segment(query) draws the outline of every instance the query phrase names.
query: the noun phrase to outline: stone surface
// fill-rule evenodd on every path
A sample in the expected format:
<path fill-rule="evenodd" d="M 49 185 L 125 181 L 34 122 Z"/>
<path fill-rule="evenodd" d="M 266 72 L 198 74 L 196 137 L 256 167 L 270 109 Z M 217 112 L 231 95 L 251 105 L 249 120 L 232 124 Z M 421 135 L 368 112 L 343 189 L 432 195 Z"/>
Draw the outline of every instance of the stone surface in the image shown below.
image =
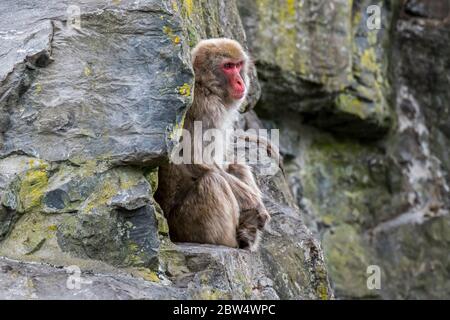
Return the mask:
<path fill-rule="evenodd" d="M 450 207 L 449 125 L 449 20 L 448 1 L 356 1 L 248 1 L 240 7 L 252 50 L 257 59 L 263 91 L 262 97 L 255 110 L 266 126 L 280 129 L 281 143 L 288 183 L 308 226 L 322 242 L 326 263 L 337 298 L 446 299 L 450 298 L 448 239 L 447 232 Z M 369 4 L 381 4 L 381 30 L 370 31 L 366 26 L 367 18 L 366 9 Z M 340 59 L 326 58 L 328 77 L 318 77 L 323 70 L 312 62 L 321 60 L 325 53 L 320 47 L 341 47 Z M 381 273 L 381 290 L 367 289 L 368 266 L 379 266 Z M 296 41 L 284 41 L 289 34 L 299 41 L 297 49 L 293 45 Z M 346 115 L 353 112 L 356 105 L 361 113 L 357 118 Z M 350 68 L 340 69 L 341 61 L 350 61 Z M 346 88 L 332 89 L 333 79 Z M 291 63 L 306 60 L 305 68 Z M 296 20 L 286 20 L 288 10 Z M 326 110 L 327 106 L 337 110 L 331 114 Z M 300 33 L 289 30 L 302 27 Z M 319 24 L 325 19 L 329 19 L 328 24 Z M 289 47 L 294 58 L 286 53 Z M 333 40 L 325 42 L 322 37 Z"/>
<path fill-rule="evenodd" d="M 180 24 L 160 1 L 147 1 L 140 3 L 119 0 L 118 5 L 106 5 L 100 1 L 62 2 L 36 10 L 29 9 L 16 1 L 3 1 L 2 6 L 2 21 L 0 27 L 2 31 L 2 64 L 0 78 L 2 83 L 1 110 L 8 116 L 8 125 L 2 127 L 3 141 L 0 156 L 5 157 L 10 154 L 21 153 L 51 161 L 69 160 L 77 163 L 93 159 L 100 159 L 116 162 L 151 163 L 157 161 L 167 152 L 166 134 L 180 121 L 186 106 L 186 96 L 180 93 L 180 88 L 191 85 L 192 74 L 184 60 L 186 56 L 180 45 L 174 42 L 162 29 L 169 28 L 173 33 L 180 32 Z M 69 5 L 77 5 L 80 11 L 80 30 L 70 23 Z M 27 4 L 28 8 L 39 6 L 39 1 L 32 1 Z M 16 19 L 19 11 L 22 19 Z"/>
<path fill-rule="evenodd" d="M 251 52 L 255 55 L 262 88 L 262 94 L 257 113 L 268 118 L 275 116 L 273 105 L 281 106 L 305 116 L 305 120 L 329 131 L 372 138 L 380 137 L 388 131 L 391 119 L 387 96 L 390 90 L 386 75 L 386 66 L 384 62 L 388 55 L 388 36 L 391 25 L 391 11 L 384 11 L 380 21 L 381 29 L 370 31 L 366 27 L 369 17 L 365 10 L 368 5 L 379 5 L 390 6 L 385 2 L 336 0 L 304 1 L 262 1 L 239 1 L 239 7 L 248 36 Z"/>
<path fill-rule="evenodd" d="M 262 168 L 255 167 L 268 209 L 273 216 L 271 228 L 264 235 L 261 250 L 256 253 L 223 247 L 193 244 L 174 244 L 169 239 L 169 231 L 162 210 L 152 197 L 158 186 L 157 169 L 175 144 L 173 131 L 182 126 L 184 114 L 192 98 L 193 73 L 189 67 L 190 50 L 201 38 L 230 36 L 246 45 L 246 38 L 235 1 L 110 1 L 60 1 L 43 7 L 37 1 L 21 2 L 7 1 L 1 3 L 0 47 L 0 257 L 0 276 L 1 298 L 16 299 L 232 299 L 328 299 L 334 297 L 329 284 L 320 245 L 306 227 L 291 195 L 286 180 L 280 171 L 271 177 L 264 174 Z M 252 108 L 259 97 L 259 84 L 253 68 L 252 87 L 246 108 Z M 78 271 L 83 280 L 78 288 L 71 289 Z M 260 126 L 254 112 L 242 119 L 251 119 Z"/>
<path fill-rule="evenodd" d="M 36 299 L 69 300 L 74 299 L 91 300 L 153 299 L 182 299 L 186 297 L 182 290 L 171 288 L 155 282 L 147 281 L 141 277 L 135 277 L 116 270 L 100 272 L 86 272 L 74 273 L 77 269 L 58 267 L 58 268 L 43 264 L 21 262 L 0 258 L 0 281 L 2 288 L 0 295 L 0 299 Z"/>

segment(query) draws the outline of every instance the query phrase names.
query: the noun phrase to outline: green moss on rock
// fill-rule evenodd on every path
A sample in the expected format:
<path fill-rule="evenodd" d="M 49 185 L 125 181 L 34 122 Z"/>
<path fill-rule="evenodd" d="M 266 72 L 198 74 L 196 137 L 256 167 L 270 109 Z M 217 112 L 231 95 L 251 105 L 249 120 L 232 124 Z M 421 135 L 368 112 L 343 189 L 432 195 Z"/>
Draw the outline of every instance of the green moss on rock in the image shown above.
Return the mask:
<path fill-rule="evenodd" d="M 344 224 L 337 227 L 333 228 L 326 232 L 323 238 L 323 245 L 325 257 L 331 278 L 337 295 L 343 297 L 349 296 L 350 297 L 366 298 L 376 296 L 376 292 L 370 291 L 367 287 L 367 275 L 366 271 L 368 266 L 372 264 L 368 255 L 369 249 L 364 243 L 359 233 L 359 230 L 349 224 Z"/>

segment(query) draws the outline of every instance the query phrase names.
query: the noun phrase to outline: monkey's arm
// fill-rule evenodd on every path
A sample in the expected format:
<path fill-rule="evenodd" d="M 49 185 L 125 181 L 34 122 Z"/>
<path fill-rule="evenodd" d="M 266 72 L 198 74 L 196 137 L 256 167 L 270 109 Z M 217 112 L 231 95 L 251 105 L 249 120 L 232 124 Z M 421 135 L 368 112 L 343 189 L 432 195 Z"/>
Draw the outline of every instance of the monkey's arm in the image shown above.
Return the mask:
<path fill-rule="evenodd" d="M 247 177 L 243 178 L 240 176 L 242 171 L 243 170 L 239 169 L 239 175 L 234 174 L 232 170 L 229 174 L 229 172 L 223 171 L 222 175 L 230 185 L 238 201 L 241 210 L 251 209 L 260 207 L 262 205 L 261 194 L 260 190 L 252 180 L 247 179 Z M 239 165 L 231 165 L 230 166 L 236 167 Z"/>
<path fill-rule="evenodd" d="M 227 171 L 223 171 L 224 176 L 233 191 L 239 206 L 239 223 L 237 229 L 237 238 L 240 248 L 249 248 L 252 252 L 257 249 L 261 232 L 270 219 L 270 216 L 266 209 L 262 200 L 262 194 L 254 179 L 253 175 L 249 166 L 242 164 L 229 164 Z"/>
<path fill-rule="evenodd" d="M 249 165 L 236 163 L 237 164 L 229 164 L 227 168 L 226 167 L 226 172 L 233 176 L 237 178 L 237 181 L 240 181 L 244 183 L 248 186 L 253 190 L 255 191 L 259 198 L 262 198 L 262 194 L 257 185 L 250 167 L 248 166 Z M 233 177 L 230 182 L 233 183 L 231 184 L 236 183 L 236 181 Z"/>
<path fill-rule="evenodd" d="M 256 210 L 257 216 L 258 214 L 263 221 L 263 226 L 270 217 L 266 210 L 262 200 L 262 194 L 254 179 L 249 166 L 241 164 L 229 164 L 227 171 L 223 171 L 223 176 L 229 184 L 239 204 L 240 210 L 242 212 L 248 210 Z"/>

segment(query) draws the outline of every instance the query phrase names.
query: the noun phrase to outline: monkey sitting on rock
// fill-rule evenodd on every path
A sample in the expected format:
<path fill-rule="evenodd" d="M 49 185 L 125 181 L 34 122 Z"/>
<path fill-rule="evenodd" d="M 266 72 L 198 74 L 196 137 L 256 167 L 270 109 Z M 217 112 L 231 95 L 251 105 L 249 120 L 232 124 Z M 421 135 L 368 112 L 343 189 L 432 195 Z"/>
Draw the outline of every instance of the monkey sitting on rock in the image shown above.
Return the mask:
<path fill-rule="evenodd" d="M 163 210 L 168 221 L 170 237 L 174 242 L 190 242 L 214 244 L 247 249 L 253 251 L 257 249 L 261 231 L 270 219 L 269 215 L 263 203 L 261 192 L 256 183 L 250 168 L 247 164 L 235 163 L 221 164 L 179 164 L 169 163 L 161 166 L 159 172 L 159 185 L 155 198 Z M 194 122 L 201 121 L 202 130 L 213 129 L 225 130 L 231 129 L 240 107 L 247 95 L 249 83 L 248 70 L 249 58 L 239 43 L 229 38 L 202 40 L 192 51 L 192 60 L 195 78 L 194 100 L 185 117 L 184 128 L 194 138 Z M 203 142 L 192 139 L 193 150 L 202 146 Z"/>

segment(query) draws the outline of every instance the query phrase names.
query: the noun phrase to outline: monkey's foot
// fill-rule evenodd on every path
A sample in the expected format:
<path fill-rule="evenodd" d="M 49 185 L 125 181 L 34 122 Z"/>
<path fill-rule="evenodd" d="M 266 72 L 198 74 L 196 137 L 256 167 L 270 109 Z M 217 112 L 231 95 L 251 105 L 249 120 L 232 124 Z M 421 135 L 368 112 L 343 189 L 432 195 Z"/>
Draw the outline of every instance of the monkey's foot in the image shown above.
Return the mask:
<path fill-rule="evenodd" d="M 237 237 L 239 248 L 247 249 L 254 252 L 257 248 L 259 243 L 261 231 L 264 227 L 270 218 L 266 210 L 250 209 L 242 211 L 240 214 L 239 225 L 237 232 Z"/>

